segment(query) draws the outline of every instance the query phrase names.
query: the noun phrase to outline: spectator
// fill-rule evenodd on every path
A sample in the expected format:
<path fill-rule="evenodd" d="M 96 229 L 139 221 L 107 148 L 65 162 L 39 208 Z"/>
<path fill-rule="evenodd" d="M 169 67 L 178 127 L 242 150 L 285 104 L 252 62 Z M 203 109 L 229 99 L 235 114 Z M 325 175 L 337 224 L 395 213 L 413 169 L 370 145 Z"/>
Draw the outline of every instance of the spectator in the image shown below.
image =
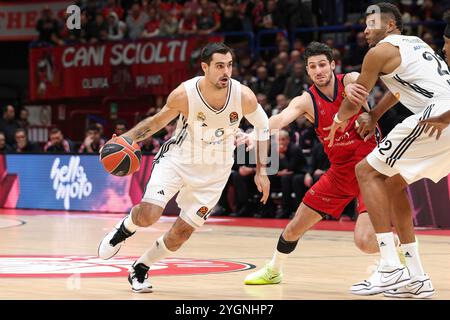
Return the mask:
<path fill-rule="evenodd" d="M 142 37 L 146 39 L 157 36 L 159 32 L 160 21 L 157 10 L 155 7 L 151 6 L 148 9 L 148 20 L 143 31 L 142 36 Z"/>
<path fill-rule="evenodd" d="M 368 46 L 363 32 L 358 32 L 356 36 L 356 44 L 357 45 L 353 44 L 346 53 L 344 60 L 345 70 L 346 74 L 347 73 L 355 71 L 360 72 L 362 63 L 364 57 L 368 50 Z"/>
<path fill-rule="evenodd" d="M 15 142 L 15 133 L 19 126 L 15 119 L 15 110 L 13 106 L 11 105 L 7 105 L 3 110 L 3 116 L 1 120 L 0 118 L 0 131 L 4 132 L 6 137 L 6 143 L 12 146 Z"/>
<path fill-rule="evenodd" d="M 125 35 L 126 29 L 126 24 L 122 21 L 120 21 L 115 11 L 110 11 L 109 15 L 107 17 L 107 39 L 113 41 L 118 41 L 123 39 Z"/>
<path fill-rule="evenodd" d="M 304 64 L 301 62 L 296 62 L 293 67 L 293 75 L 287 78 L 284 93 L 289 100 L 295 97 L 300 95 L 307 87 L 306 82 L 306 78 L 304 70 Z"/>
<path fill-rule="evenodd" d="M 161 11 L 161 22 L 160 22 L 158 35 L 167 37 L 176 35 L 178 31 L 178 22 L 176 17 L 173 13 L 166 11 Z"/>
<path fill-rule="evenodd" d="M 19 118 L 17 121 L 18 126 L 21 128 L 23 128 L 28 131 L 29 126 L 30 126 L 28 118 L 29 117 L 29 113 L 28 109 L 24 108 L 22 109 L 21 109 L 19 114 Z"/>
<path fill-rule="evenodd" d="M 268 95 L 269 100 L 272 104 L 275 100 L 276 96 L 283 93 L 284 91 L 285 86 L 287 78 L 285 66 L 281 63 L 277 63 L 275 66 L 275 77 L 272 84 L 271 89 Z"/>
<path fill-rule="evenodd" d="M 268 79 L 268 72 L 266 67 L 265 66 L 261 66 L 257 68 L 257 72 L 255 82 L 252 83 L 251 86 L 252 91 L 256 94 L 261 93 L 267 96 L 271 90 L 272 85 L 272 81 Z"/>
<path fill-rule="evenodd" d="M 257 190 L 253 180 L 256 170 L 255 165 L 250 163 L 251 153 L 254 159 L 254 150 L 246 151 L 246 145 L 238 145 L 235 150 L 235 163 L 231 175 L 232 184 L 234 185 L 236 206 L 236 212 L 230 213 L 230 216 L 235 217 L 241 217 L 250 215 L 256 213 L 258 208 L 253 198 L 257 195 Z M 237 163 L 237 159 L 242 160 L 236 155 L 241 155 L 245 153 L 245 164 Z"/>
<path fill-rule="evenodd" d="M 9 153 L 11 153 L 13 149 L 12 148 L 11 146 L 6 143 L 6 137 L 4 133 L 0 131 L 0 154 Z"/>
<path fill-rule="evenodd" d="M 142 154 L 146 154 L 155 155 L 159 152 L 161 145 L 161 143 L 158 138 L 156 138 L 152 136 L 150 136 L 150 137 L 143 141 L 139 143 L 141 150 Z"/>
<path fill-rule="evenodd" d="M 227 4 L 224 9 L 221 18 L 221 25 L 220 32 L 231 32 L 242 31 L 243 27 L 242 20 L 238 16 L 235 10 L 233 5 Z M 226 36 L 225 41 L 227 43 L 235 44 L 242 41 L 242 37 L 238 36 Z"/>
<path fill-rule="evenodd" d="M 124 11 L 122 7 L 118 5 L 117 4 L 117 0 L 107 0 L 107 4 L 105 6 L 102 10 L 103 15 L 105 19 L 108 19 L 109 15 L 110 17 L 111 12 L 114 12 L 119 20 L 123 20 L 124 16 Z"/>
<path fill-rule="evenodd" d="M 18 128 L 15 133 L 15 144 L 13 147 L 13 152 L 22 153 L 30 153 L 39 152 L 39 146 L 36 144 L 28 140 L 27 132 L 26 130 L 22 128 Z"/>
<path fill-rule="evenodd" d="M 130 12 L 127 17 L 126 20 L 127 29 L 128 33 L 128 37 L 132 40 L 139 39 L 142 34 L 145 27 L 149 19 L 146 12 L 141 11 L 141 6 L 139 2 L 134 2 L 131 7 Z"/>
<path fill-rule="evenodd" d="M 200 0 L 200 12 L 197 19 L 197 29 L 199 30 L 199 34 L 206 35 L 217 32 L 221 26 L 220 16 L 217 12 L 215 6 L 207 0 Z"/>
<path fill-rule="evenodd" d="M 68 153 L 73 152 L 73 148 L 71 143 L 69 140 L 65 139 L 63 134 L 60 129 L 56 128 L 53 128 L 50 132 L 49 136 L 49 140 L 44 147 L 44 152 L 53 153 Z"/>
<path fill-rule="evenodd" d="M 183 16 L 179 22 L 178 31 L 180 35 L 188 35 L 195 34 L 197 31 L 197 19 L 194 13 L 191 9 L 190 7 L 185 7 L 183 10 Z"/>
<path fill-rule="evenodd" d="M 296 196 L 296 200 L 297 206 L 301 203 L 304 195 L 311 186 L 329 169 L 330 165 L 328 158 L 325 153 L 323 147 L 322 143 L 316 143 L 313 148 L 312 155 L 311 164 L 308 171 L 303 175 L 300 174 L 293 177 L 293 186 L 294 192 Z"/>
<path fill-rule="evenodd" d="M 289 102 L 284 94 L 280 94 L 276 96 L 276 105 L 272 110 L 272 116 L 277 114 L 287 107 Z"/>
<path fill-rule="evenodd" d="M 264 18 L 268 19 L 270 17 L 273 23 L 273 26 L 278 29 L 278 27 L 282 29 L 286 27 L 286 23 L 284 19 L 284 17 L 277 5 L 277 1 L 273 0 L 268 0 L 266 3 L 266 7 L 264 11 L 263 12 L 263 20 Z"/>
<path fill-rule="evenodd" d="M 262 106 L 267 115 L 270 116 L 272 113 L 272 107 L 268 101 L 267 97 L 268 96 L 262 93 L 261 93 L 256 94 L 256 95 L 258 103 Z"/>
<path fill-rule="evenodd" d="M 86 131 L 85 138 L 82 144 L 79 149 L 79 153 L 98 153 L 101 147 L 105 144 L 105 140 L 101 137 L 99 127 L 95 124 L 90 124 Z"/>
<path fill-rule="evenodd" d="M 104 18 L 103 14 L 99 11 L 95 16 L 94 20 L 89 22 L 87 28 L 87 40 L 91 43 L 95 43 L 105 41 L 108 37 L 108 25 Z"/>
<path fill-rule="evenodd" d="M 125 120 L 121 119 L 117 119 L 114 126 L 114 133 L 118 136 L 119 136 L 125 133 L 128 129 L 128 124 Z"/>
<path fill-rule="evenodd" d="M 38 20 L 36 25 L 36 29 L 39 34 L 38 41 L 41 42 L 51 44 L 63 45 L 64 41 L 60 38 L 59 33 L 59 25 L 57 20 L 52 17 L 52 12 L 47 5 L 41 12 L 41 16 Z"/>
<path fill-rule="evenodd" d="M 308 167 L 306 159 L 303 155 L 299 147 L 292 143 L 291 143 L 288 131 L 284 130 L 281 130 L 278 135 L 279 170 L 276 175 L 269 176 L 271 183 L 271 188 L 281 190 L 282 195 L 281 210 L 277 212 L 275 218 L 289 218 L 294 213 L 295 209 L 299 204 L 295 205 L 292 200 L 291 195 L 293 191 L 293 180 L 294 174 L 303 176 L 304 177 L 308 170 Z"/>

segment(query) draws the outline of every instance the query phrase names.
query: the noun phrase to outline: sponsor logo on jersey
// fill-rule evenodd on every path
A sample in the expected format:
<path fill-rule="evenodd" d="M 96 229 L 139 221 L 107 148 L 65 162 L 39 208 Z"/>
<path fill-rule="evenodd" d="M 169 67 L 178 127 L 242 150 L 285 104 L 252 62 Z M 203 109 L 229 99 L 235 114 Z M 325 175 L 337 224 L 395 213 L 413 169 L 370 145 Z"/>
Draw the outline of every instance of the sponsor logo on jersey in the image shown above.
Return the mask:
<path fill-rule="evenodd" d="M 196 214 L 200 217 L 202 218 L 207 214 L 209 210 L 208 207 L 204 206 L 202 206 L 197 212 Z"/>
<path fill-rule="evenodd" d="M 238 121 L 239 119 L 237 112 L 231 112 L 229 116 L 230 122 L 232 124 Z"/>
<path fill-rule="evenodd" d="M 103 260 L 95 256 L 61 255 L 0 255 L 0 278 L 46 278 L 61 277 L 59 278 L 78 276 L 82 279 L 84 277 L 122 277 L 127 276 L 129 267 L 136 261 L 137 257 L 115 257 L 109 260 Z M 162 260 L 152 265 L 150 271 L 152 276 L 189 275 L 197 274 L 218 273 L 234 271 L 242 271 L 254 268 L 254 266 L 246 263 L 230 261 L 178 258 L 171 257 Z"/>
<path fill-rule="evenodd" d="M 204 113 L 202 112 L 198 112 L 197 116 L 197 120 L 203 122 L 206 120 L 206 117 Z"/>
<path fill-rule="evenodd" d="M 223 136 L 225 132 L 223 128 L 220 128 L 215 131 L 215 135 L 218 139 L 219 138 Z"/>

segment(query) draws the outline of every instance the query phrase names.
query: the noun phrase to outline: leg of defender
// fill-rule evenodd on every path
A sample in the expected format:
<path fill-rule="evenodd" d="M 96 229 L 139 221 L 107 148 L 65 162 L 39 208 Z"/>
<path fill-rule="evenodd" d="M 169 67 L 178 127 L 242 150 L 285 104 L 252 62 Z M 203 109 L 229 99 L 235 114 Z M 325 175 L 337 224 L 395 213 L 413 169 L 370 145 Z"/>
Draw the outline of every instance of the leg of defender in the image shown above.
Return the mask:
<path fill-rule="evenodd" d="M 276 284 L 281 282 L 283 274 L 282 271 L 283 265 L 289 254 L 294 251 L 298 241 L 303 235 L 308 230 L 319 221 L 323 218 L 321 215 L 307 206 L 302 202 L 299 207 L 295 216 L 288 224 L 278 240 L 278 244 L 272 259 L 265 267 L 255 272 L 250 274 L 245 278 L 244 283 L 248 285 Z"/>

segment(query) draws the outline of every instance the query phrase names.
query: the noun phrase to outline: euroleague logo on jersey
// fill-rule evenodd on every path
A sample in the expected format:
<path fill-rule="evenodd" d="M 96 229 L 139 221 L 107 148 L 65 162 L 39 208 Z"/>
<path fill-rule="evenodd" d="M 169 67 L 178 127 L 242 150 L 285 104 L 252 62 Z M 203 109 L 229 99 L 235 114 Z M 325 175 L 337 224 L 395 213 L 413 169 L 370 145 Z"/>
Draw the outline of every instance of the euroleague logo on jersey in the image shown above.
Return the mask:
<path fill-rule="evenodd" d="M 16 278 L 39 277 L 45 278 L 54 277 L 69 277 L 78 273 L 81 277 L 120 277 L 128 275 L 128 269 L 139 257 L 116 257 L 109 260 L 102 260 L 96 256 L 44 255 L 0 255 L 0 278 Z M 188 275 L 231 272 L 249 270 L 256 266 L 246 263 L 222 260 L 212 260 L 177 258 L 167 258 L 151 266 L 150 271 L 152 276 Z"/>

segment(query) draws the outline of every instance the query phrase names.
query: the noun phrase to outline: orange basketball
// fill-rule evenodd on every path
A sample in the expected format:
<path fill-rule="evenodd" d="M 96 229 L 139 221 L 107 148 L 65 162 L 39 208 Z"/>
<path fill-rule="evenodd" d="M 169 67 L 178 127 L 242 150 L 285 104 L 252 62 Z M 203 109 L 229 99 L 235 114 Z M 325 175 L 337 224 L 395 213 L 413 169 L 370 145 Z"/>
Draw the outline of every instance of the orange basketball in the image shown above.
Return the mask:
<path fill-rule="evenodd" d="M 116 137 L 108 141 L 103 147 L 100 152 L 100 161 L 107 172 L 117 176 L 124 176 L 132 174 L 139 169 L 142 155 L 139 145 L 127 137 L 119 136 L 121 137 Z"/>

